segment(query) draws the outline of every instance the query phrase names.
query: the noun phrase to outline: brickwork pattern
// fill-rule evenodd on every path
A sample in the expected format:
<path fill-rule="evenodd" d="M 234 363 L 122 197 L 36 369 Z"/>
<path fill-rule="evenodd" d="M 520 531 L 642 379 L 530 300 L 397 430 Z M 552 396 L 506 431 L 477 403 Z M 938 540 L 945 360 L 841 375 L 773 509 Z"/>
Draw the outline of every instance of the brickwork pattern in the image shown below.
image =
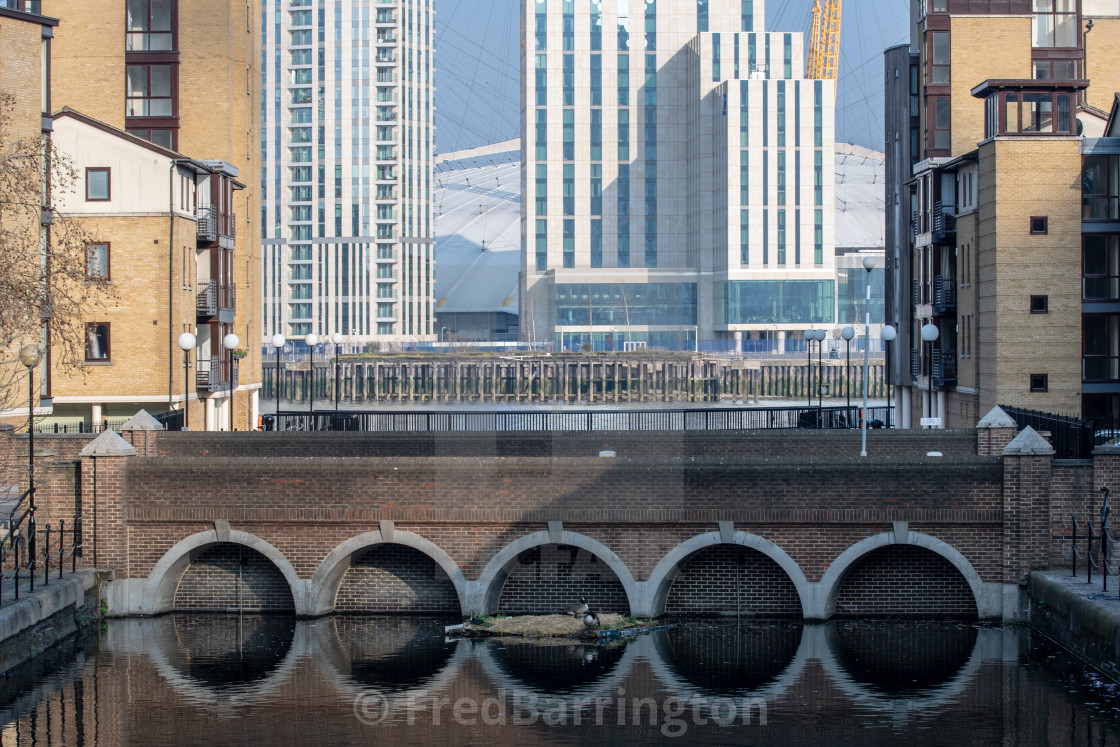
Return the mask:
<path fill-rule="evenodd" d="M 294 603 L 288 583 L 278 569 L 264 556 L 252 549 L 231 543 L 221 543 L 206 550 L 190 564 L 179 583 L 174 598 L 174 610 L 179 611 L 229 612 L 240 610 L 254 612 L 294 612 Z"/>
<path fill-rule="evenodd" d="M 547 545 L 523 552 L 506 580 L 501 592 L 498 608 L 500 612 L 508 614 L 543 614 L 557 612 L 584 597 L 591 608 L 601 612 L 630 613 L 629 603 L 621 584 L 610 568 L 592 554 L 575 547 L 564 545 Z"/>
<path fill-rule="evenodd" d="M 356 557 L 343 578 L 335 600 L 335 610 L 341 612 L 434 614 L 456 614 L 461 611 L 457 593 L 445 571 L 433 560 L 418 550 L 400 545 L 383 544 L 373 546 Z"/>
<path fill-rule="evenodd" d="M 975 618 L 977 613 L 974 597 L 964 577 L 944 558 L 924 548 L 898 545 L 881 548 L 868 553 L 853 566 L 841 587 L 836 600 L 836 615 L 842 617 L 885 616 L 940 618 L 945 617 Z"/>
<path fill-rule="evenodd" d="M 793 583 L 785 572 L 776 562 L 756 550 L 729 545 L 717 545 L 694 553 L 681 565 L 679 573 L 672 583 L 666 602 L 666 615 L 709 615 L 729 612 L 762 617 L 802 617 L 802 609 L 800 600 Z"/>

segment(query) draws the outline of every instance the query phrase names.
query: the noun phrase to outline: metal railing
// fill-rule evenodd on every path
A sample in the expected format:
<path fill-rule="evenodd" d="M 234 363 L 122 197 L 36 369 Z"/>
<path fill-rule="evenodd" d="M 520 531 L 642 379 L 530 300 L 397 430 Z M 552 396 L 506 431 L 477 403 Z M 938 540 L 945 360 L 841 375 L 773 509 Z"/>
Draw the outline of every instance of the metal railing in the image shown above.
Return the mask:
<path fill-rule="evenodd" d="M 1094 445 L 1094 435 L 1098 431 L 1095 421 L 1025 409 L 1001 405 L 1002 409 L 1015 420 L 1019 429 L 1029 426 L 1035 430 L 1049 432 L 1051 445 L 1055 451 L 1055 458 L 1063 459 L 1091 459 Z"/>
<path fill-rule="evenodd" d="M 349 411 L 317 410 L 313 413 L 286 411 L 279 412 L 279 431 L 425 432 L 548 432 L 627 431 L 704 431 L 794 429 L 839 429 L 860 427 L 861 406 L 842 407 L 795 407 L 659 410 L 603 410 L 519 412 L 427 411 Z M 892 427 L 893 406 L 876 406 L 867 409 L 868 426 L 872 428 Z M 277 416 L 265 415 L 265 430 L 277 430 Z"/>
<path fill-rule="evenodd" d="M 957 360 L 955 355 L 951 352 L 945 352 L 935 348 L 932 352 L 932 372 L 933 382 L 935 386 L 941 386 L 948 384 L 955 383 L 957 378 Z"/>
<path fill-rule="evenodd" d="M 218 237 L 218 218 L 216 209 L 212 206 L 200 206 L 196 213 L 196 233 L 198 241 L 212 242 L 216 241 Z"/>
<path fill-rule="evenodd" d="M 1052 535 L 1052 540 L 1058 541 L 1062 554 L 1071 560 L 1071 577 L 1076 578 L 1078 574 L 1078 560 L 1084 560 L 1086 583 L 1091 585 L 1094 569 L 1101 575 L 1102 591 L 1108 592 L 1108 578 L 1120 570 L 1114 559 L 1110 558 L 1111 547 L 1117 542 L 1117 537 L 1109 528 L 1110 515 L 1109 488 L 1103 487 L 1099 489 L 1103 496 L 1099 524 L 1099 531 L 1094 531 L 1093 520 L 1086 521 L 1083 527 L 1076 514 L 1063 519 L 1063 527 L 1070 532 L 1064 535 Z M 1080 542 L 1084 543 L 1084 553 L 1079 546 Z"/>
<path fill-rule="evenodd" d="M 13 598 L 18 601 L 21 592 L 20 583 L 27 582 L 27 591 L 34 593 L 37 575 L 41 572 L 41 586 L 49 586 L 52 564 L 57 570 L 57 578 L 61 579 L 69 557 L 72 573 L 77 571 L 77 559 L 82 553 L 82 530 L 80 514 L 73 516 L 68 527 L 65 519 L 59 519 L 56 532 L 49 523 L 42 529 L 38 529 L 34 515 L 23 503 L 29 493 L 25 494 L 9 515 L 5 536 L 0 541 L 0 600 L 4 591 L 6 579 L 11 581 Z"/>
<path fill-rule="evenodd" d="M 953 284 L 953 278 L 939 275 L 934 278 L 933 301 L 933 311 L 935 315 L 943 315 L 955 313 L 956 305 L 956 289 Z"/>
<path fill-rule="evenodd" d="M 946 205 L 940 202 L 934 202 L 932 221 L 932 232 L 934 241 L 938 241 L 956 232 L 956 218 L 952 211 L 956 208 L 953 204 Z"/>

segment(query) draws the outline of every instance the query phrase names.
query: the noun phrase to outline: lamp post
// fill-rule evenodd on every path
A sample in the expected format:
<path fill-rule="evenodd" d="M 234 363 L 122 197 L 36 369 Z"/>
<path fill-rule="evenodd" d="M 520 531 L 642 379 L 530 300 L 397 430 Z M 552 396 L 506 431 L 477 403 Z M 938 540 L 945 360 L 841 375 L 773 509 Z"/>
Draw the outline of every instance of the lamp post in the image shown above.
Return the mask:
<path fill-rule="evenodd" d="M 921 338 L 927 345 L 928 354 L 927 357 L 928 364 L 927 375 L 928 387 L 927 402 L 927 417 L 933 419 L 933 410 L 932 387 L 933 371 L 933 343 L 939 338 L 939 331 L 936 325 L 928 323 L 921 327 Z"/>
<path fill-rule="evenodd" d="M 339 411 L 340 385 L 340 372 L 339 357 L 340 349 L 343 337 L 340 333 L 336 332 L 331 335 L 331 341 L 335 347 L 335 385 L 334 389 L 335 401 L 335 410 Z"/>
<path fill-rule="evenodd" d="M 28 514 L 30 518 L 29 523 L 28 562 L 31 570 L 36 552 L 35 519 L 34 444 L 34 411 L 33 407 L 34 397 L 34 371 L 41 359 L 41 352 L 38 346 L 33 344 L 28 344 L 21 348 L 19 354 L 19 360 L 28 369 L 29 395 L 29 419 L 28 423 L 29 451 Z M 18 568 L 16 581 L 18 586 Z M 29 569 L 29 575 L 34 573 Z"/>
<path fill-rule="evenodd" d="M 815 338 L 815 332 L 811 327 L 804 330 L 803 335 L 807 343 L 807 377 L 808 407 L 812 407 L 812 382 L 811 349 L 812 343 Z"/>
<path fill-rule="evenodd" d="M 228 371 L 228 375 L 230 389 L 229 406 L 230 413 L 229 418 L 229 429 L 232 433 L 234 429 L 234 412 L 233 412 L 235 385 L 234 376 L 234 358 L 233 351 L 237 349 L 240 342 L 239 338 L 236 334 L 230 333 L 223 337 L 222 343 L 227 353 Z"/>
<path fill-rule="evenodd" d="M 867 370 L 865 367 L 864 388 L 864 399 L 862 423 L 862 439 L 861 456 L 866 457 L 867 455 L 866 441 L 867 427 L 867 412 L 868 404 L 867 400 L 868 392 L 868 381 Z M 881 330 L 881 339 L 887 342 L 893 341 L 896 337 L 896 331 L 894 327 L 890 325 L 884 325 Z"/>
<path fill-rule="evenodd" d="M 817 379 L 818 401 L 818 411 L 823 407 L 823 342 L 827 336 L 827 332 L 823 329 L 817 329 L 814 333 L 814 337 L 818 344 L 818 372 Z M 818 423 L 820 423 L 820 416 L 818 413 Z"/>
<path fill-rule="evenodd" d="M 313 422 L 314 408 L 314 354 L 315 346 L 319 343 L 319 339 L 318 335 L 312 333 L 305 336 L 305 343 L 309 346 L 310 352 L 310 369 L 309 392 L 309 409 Z"/>
<path fill-rule="evenodd" d="M 855 336 L 855 329 L 851 326 L 845 326 L 841 331 L 841 336 L 846 342 L 846 368 L 845 387 L 846 397 L 847 417 L 850 421 L 850 407 L 851 409 L 850 396 L 850 342 Z"/>
<path fill-rule="evenodd" d="M 280 401 L 280 357 L 281 351 L 286 342 L 284 335 L 278 333 L 272 336 L 271 341 L 276 351 L 276 362 L 274 386 L 275 390 L 276 406 L 273 429 L 279 431 Z"/>
<path fill-rule="evenodd" d="M 189 393 L 190 369 L 191 365 L 190 360 L 190 351 L 194 349 L 196 345 L 196 336 L 189 332 L 184 332 L 178 338 L 177 342 L 178 346 L 184 353 L 185 391 L 183 409 L 184 407 L 184 421 L 183 430 L 189 430 Z"/>

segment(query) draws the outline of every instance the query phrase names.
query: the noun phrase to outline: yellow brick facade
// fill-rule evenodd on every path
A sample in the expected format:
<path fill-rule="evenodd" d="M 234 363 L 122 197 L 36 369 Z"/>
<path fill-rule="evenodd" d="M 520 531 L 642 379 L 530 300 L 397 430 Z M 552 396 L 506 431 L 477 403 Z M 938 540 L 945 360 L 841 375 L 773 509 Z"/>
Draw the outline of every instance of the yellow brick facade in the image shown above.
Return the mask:
<path fill-rule="evenodd" d="M 1110 111 L 1116 93 L 1120 91 L 1120 18 L 1095 18 L 1093 30 L 1084 35 L 1086 51 L 1085 77 L 1093 82 L 1085 94 L 1087 103 L 1106 112 Z"/>
<path fill-rule="evenodd" d="M 980 149 L 979 285 L 977 302 L 981 319 L 977 344 L 980 380 L 980 412 L 987 412 L 992 406 L 1008 403 L 1054 413 L 1079 413 L 1081 384 L 1081 161 L 1076 138 L 1038 138 L 1008 137 L 986 142 Z M 1030 295 L 1048 295 L 1048 314 L 1030 314 Z M 1030 374 L 1047 374 L 1048 392 L 1030 392 Z M 1031 235 L 1030 217 L 1046 217 L 1047 233 Z"/>
<path fill-rule="evenodd" d="M 233 277 L 237 292 L 236 315 L 231 326 L 249 355 L 239 363 L 239 388 L 235 397 L 235 428 L 255 427 L 253 399 L 260 386 L 261 262 L 257 165 L 252 155 L 258 149 L 260 100 L 258 15 L 254 6 L 233 0 L 178 0 L 178 151 L 195 160 L 222 160 L 238 169 L 237 179 L 247 188 L 233 192 L 233 212 L 237 215 Z M 173 394 L 183 396 L 182 354 L 173 341 L 182 330 L 194 331 L 193 292 L 181 288 L 192 283 L 172 283 L 175 311 L 172 321 L 177 328 L 168 345 L 167 264 L 163 251 L 169 241 L 168 216 L 158 219 L 120 217 L 97 220 L 97 229 L 121 238 L 128 247 L 161 247 L 143 260 L 127 265 L 117 264 L 117 239 L 113 239 L 114 267 L 128 267 L 128 277 L 113 278 L 125 301 L 115 311 L 136 339 L 117 332 L 117 322 L 113 321 L 112 346 L 114 355 L 126 353 L 140 365 L 87 367 L 81 379 L 56 379 L 56 395 L 80 391 L 87 395 L 162 392 L 166 409 L 169 358 L 173 358 Z M 83 0 L 43 0 L 43 12 L 61 19 L 54 48 L 55 112 L 66 106 L 118 129 L 125 129 L 126 46 L 124 0 L 96 4 Z M 194 253 L 194 223 L 177 220 L 185 225 L 175 232 Z M 201 410 L 190 412 L 191 427 L 198 430 L 204 420 Z M 123 321 L 135 312 L 137 321 Z M 134 288 L 142 297 L 133 297 Z"/>
<path fill-rule="evenodd" d="M 1028 79 L 1032 77 L 1031 49 L 1031 19 L 1027 17 L 982 17 L 954 16 L 951 20 L 950 38 L 951 52 L 951 147 L 953 155 L 968 153 L 984 138 L 984 102 L 971 96 L 971 89 L 986 80 L 999 78 Z"/>

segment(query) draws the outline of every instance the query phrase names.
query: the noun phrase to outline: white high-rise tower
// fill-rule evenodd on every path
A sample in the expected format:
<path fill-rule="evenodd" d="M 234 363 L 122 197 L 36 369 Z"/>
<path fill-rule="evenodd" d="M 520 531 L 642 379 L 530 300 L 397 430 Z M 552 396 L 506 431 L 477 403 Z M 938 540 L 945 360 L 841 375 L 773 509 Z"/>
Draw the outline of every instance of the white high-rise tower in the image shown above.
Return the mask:
<path fill-rule="evenodd" d="M 804 78 L 802 34 L 764 32 L 764 0 L 522 0 L 522 222 L 521 323 L 524 338 L 553 341 L 568 349 L 589 343 L 607 349 L 652 345 L 691 349 L 698 339 L 742 350 L 744 338 L 781 342 L 808 327 L 836 324 L 833 192 L 835 83 Z"/>
<path fill-rule="evenodd" d="M 264 246 L 264 342 L 277 332 L 297 340 L 309 334 L 343 334 L 349 342 L 400 342 L 433 340 L 433 219 L 431 205 L 433 133 L 433 12 L 431 0 L 263 0 L 262 187 L 262 239 Z"/>

